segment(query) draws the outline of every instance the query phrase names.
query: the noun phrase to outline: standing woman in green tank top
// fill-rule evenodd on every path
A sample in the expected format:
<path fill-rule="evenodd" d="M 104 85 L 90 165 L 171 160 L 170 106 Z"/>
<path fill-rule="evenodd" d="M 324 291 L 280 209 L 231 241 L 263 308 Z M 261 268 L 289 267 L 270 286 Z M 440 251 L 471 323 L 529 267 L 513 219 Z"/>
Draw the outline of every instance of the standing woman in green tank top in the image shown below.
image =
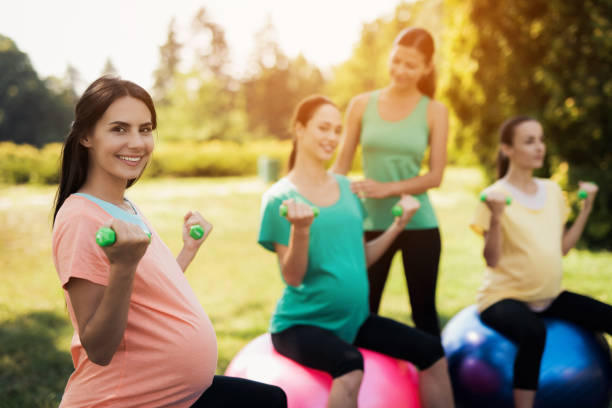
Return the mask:
<path fill-rule="evenodd" d="M 347 110 L 346 125 L 339 154 L 332 170 L 345 175 L 349 171 L 358 143 L 362 145 L 364 180 L 352 182 L 351 189 L 362 197 L 367 214 L 364 224 L 367 240 L 376 239 L 392 221 L 391 208 L 402 194 L 414 195 L 420 202 L 420 208 L 386 253 L 368 270 L 370 285 L 370 308 L 372 313 L 377 313 L 393 256 L 401 249 L 414 323 L 419 328 L 438 337 L 440 329 L 435 304 L 435 295 L 441 244 L 436 216 L 428 198 L 427 191 L 440 185 L 446 163 L 446 150 L 448 127 L 448 110 L 443 104 L 432 99 L 435 91 L 435 75 L 433 63 L 434 44 L 432 36 L 425 29 L 409 28 L 401 32 L 394 41 L 389 60 L 390 83 L 384 88 L 358 95 L 352 99 Z M 428 172 L 420 174 L 422 159 L 428 146 L 430 150 Z"/>

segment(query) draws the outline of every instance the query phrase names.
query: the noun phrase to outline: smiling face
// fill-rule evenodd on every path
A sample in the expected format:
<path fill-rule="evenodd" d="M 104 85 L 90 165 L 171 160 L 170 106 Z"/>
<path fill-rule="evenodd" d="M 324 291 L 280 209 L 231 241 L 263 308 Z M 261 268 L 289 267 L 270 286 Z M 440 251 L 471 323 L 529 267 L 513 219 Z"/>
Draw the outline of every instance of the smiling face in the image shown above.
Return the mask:
<path fill-rule="evenodd" d="M 153 127 L 151 113 L 145 104 L 140 100 L 126 95 L 114 101 L 93 128 L 92 132 L 81 140 L 81 144 L 88 149 L 89 158 L 88 179 L 95 177 L 103 181 L 113 181 L 122 183 L 139 177 L 146 165 L 154 148 Z"/>
<path fill-rule="evenodd" d="M 431 64 L 427 62 L 424 54 L 415 47 L 400 45 L 395 45 L 392 50 L 389 59 L 389 72 L 391 80 L 391 85 L 399 87 L 416 87 L 420 79 L 426 75 L 431 71 Z"/>
<path fill-rule="evenodd" d="M 296 125 L 296 131 L 299 147 L 298 152 L 303 152 L 313 156 L 319 161 L 324 162 L 331 159 L 340 139 L 342 128 L 342 118 L 338 109 L 333 105 L 326 103 L 317 108 L 313 115 L 305 125 L 298 123 Z"/>
<path fill-rule="evenodd" d="M 546 151 L 545 141 L 542 127 L 540 123 L 534 120 L 529 120 L 519 124 L 515 127 L 511 145 L 503 144 L 501 146 L 502 151 L 509 159 L 513 166 L 530 170 L 534 170 L 542 167 Z"/>

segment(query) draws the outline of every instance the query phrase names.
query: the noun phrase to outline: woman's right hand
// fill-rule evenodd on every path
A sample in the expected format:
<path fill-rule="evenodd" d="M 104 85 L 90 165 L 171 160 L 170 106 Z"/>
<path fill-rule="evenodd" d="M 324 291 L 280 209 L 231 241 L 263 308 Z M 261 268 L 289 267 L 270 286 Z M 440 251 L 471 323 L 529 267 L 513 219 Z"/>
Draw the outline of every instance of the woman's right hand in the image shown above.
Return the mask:
<path fill-rule="evenodd" d="M 134 270 L 140 260 L 144 255 L 150 242 L 149 236 L 137 225 L 125 222 L 121 220 L 113 218 L 105 223 L 102 227 L 107 227 L 111 228 L 115 231 L 116 241 L 111 245 L 102 247 L 109 260 L 110 264 L 114 264 L 126 267 L 130 270 Z"/>
<path fill-rule="evenodd" d="M 492 214 L 492 217 L 499 218 L 503 213 L 507 204 L 507 197 L 502 193 L 498 191 L 487 192 L 484 202 L 490 210 Z"/>
<path fill-rule="evenodd" d="M 291 223 L 294 228 L 299 229 L 308 229 L 312 223 L 314 219 L 314 214 L 313 210 L 311 206 L 305 203 L 297 201 L 293 199 L 289 199 L 282 202 L 287 208 L 287 214 L 286 219 Z"/>

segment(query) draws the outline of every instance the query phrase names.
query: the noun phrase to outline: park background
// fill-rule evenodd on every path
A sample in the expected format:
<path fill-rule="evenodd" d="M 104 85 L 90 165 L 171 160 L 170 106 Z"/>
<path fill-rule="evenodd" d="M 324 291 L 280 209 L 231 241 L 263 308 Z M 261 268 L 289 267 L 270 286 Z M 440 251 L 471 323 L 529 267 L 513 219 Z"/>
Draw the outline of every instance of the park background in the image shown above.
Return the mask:
<path fill-rule="evenodd" d="M 150 28 L 163 31 L 150 77 L 131 77 L 108 55 L 96 74 L 118 74 L 147 87 L 153 94 L 158 112 L 155 154 L 141 181 L 128 191 L 173 251 L 179 252 L 182 214 L 196 208 L 216 227 L 186 274 L 215 327 L 219 344 L 219 374 L 246 343 L 264 331 L 282 288 L 275 257 L 256 245 L 260 197 L 269 184 L 256 174 L 263 156 L 285 163 L 291 144 L 286 124 L 297 101 L 310 93 L 325 93 L 344 109 L 353 95 L 387 85 L 386 62 L 393 38 L 403 28 L 414 25 L 426 28 L 436 37 L 437 97 L 450 108 L 449 165 L 442 186 L 430 192 L 441 226 L 443 246 L 437 303 L 443 325 L 461 309 L 473 303 L 483 272 L 482 241 L 467 228 L 480 190 L 492 179 L 499 123 L 512 114 L 530 114 L 543 122 L 549 151 L 541 176 L 552 177 L 563 186 L 576 215 L 578 180 L 592 180 L 601 187 L 581 244 L 564 260 L 564 286 L 611 303 L 612 253 L 612 1 L 512 0 L 424 0 L 413 2 L 390 1 L 390 9 L 366 15 L 345 57 L 331 65 L 317 64 L 285 44 L 270 11 L 247 41 L 252 46 L 241 68 L 237 69 L 223 19 L 214 18 L 220 3 L 203 1 L 187 16 L 176 17 L 167 9 L 168 24 Z M 42 76 L 15 39 L 4 33 L 0 24 L 0 407 L 56 407 L 72 367 L 69 351 L 72 330 L 51 256 L 51 208 L 58 178 L 58 159 L 77 98 L 91 79 L 69 63 L 62 74 Z M 400 259 L 396 259 L 384 294 L 381 313 L 411 324 L 411 319 Z M 297 36 L 305 41 L 318 36 L 334 37 L 334 31 L 321 33 L 316 19 L 334 17 L 340 30 L 344 16 L 321 2 L 313 2 L 308 27 Z M 239 0 L 224 2 L 231 13 L 249 13 L 231 6 Z M 360 160 L 356 158 L 351 176 L 360 177 Z M 44 41 L 45 33 L 32 26 L 32 35 Z M 345 2 L 343 12 L 350 16 L 352 2 Z M 117 21 L 103 21 L 109 31 Z M 95 20 L 96 9 L 91 5 L 90 16 Z"/>

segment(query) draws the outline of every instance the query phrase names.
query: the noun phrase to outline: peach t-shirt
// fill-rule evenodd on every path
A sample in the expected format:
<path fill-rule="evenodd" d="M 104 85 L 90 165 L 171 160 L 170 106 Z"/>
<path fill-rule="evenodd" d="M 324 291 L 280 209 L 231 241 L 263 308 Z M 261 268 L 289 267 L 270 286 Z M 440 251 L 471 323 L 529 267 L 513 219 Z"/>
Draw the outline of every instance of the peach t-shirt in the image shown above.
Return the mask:
<path fill-rule="evenodd" d="M 71 353 L 75 369 L 68 381 L 60 407 L 190 407 L 212 382 L 217 362 L 216 336 L 210 320 L 199 303 L 176 259 L 147 221 L 142 219 L 153 235 L 151 243 L 136 270 L 128 314 L 127 326 L 122 340 L 109 365 L 103 366 L 92 363 L 80 343 L 77 324 L 68 293 L 64 288 L 67 306 L 75 333 L 72 340 Z M 73 194 L 64 202 L 57 215 L 53 231 L 53 257 L 62 286 L 66 286 L 70 278 L 82 278 L 101 285 L 108 285 L 110 265 L 104 252 L 96 243 L 94 237 L 98 228 L 112 216 L 89 199 Z"/>

